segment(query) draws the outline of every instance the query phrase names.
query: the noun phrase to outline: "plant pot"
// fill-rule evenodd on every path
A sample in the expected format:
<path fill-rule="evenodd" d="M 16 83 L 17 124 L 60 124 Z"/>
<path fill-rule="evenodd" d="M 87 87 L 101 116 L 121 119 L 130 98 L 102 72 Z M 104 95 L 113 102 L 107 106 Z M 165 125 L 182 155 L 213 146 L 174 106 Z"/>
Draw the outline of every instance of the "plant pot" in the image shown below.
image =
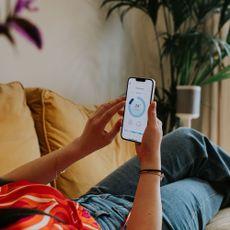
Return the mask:
<path fill-rule="evenodd" d="M 191 120 L 194 119 L 199 118 L 200 114 L 200 108 L 201 92 L 201 88 L 200 86 L 180 85 L 176 87 L 177 91 L 176 110 L 176 114 L 180 119 L 180 125 L 188 127 L 191 127 Z"/>

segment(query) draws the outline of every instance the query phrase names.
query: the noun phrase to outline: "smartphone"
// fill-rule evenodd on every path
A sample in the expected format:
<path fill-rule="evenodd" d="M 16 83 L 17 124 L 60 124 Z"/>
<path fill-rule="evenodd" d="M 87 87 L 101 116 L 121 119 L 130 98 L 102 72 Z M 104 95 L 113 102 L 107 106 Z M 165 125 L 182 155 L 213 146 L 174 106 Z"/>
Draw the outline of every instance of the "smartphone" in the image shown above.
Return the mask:
<path fill-rule="evenodd" d="M 144 131 L 146 127 L 147 123 L 147 119 L 148 114 L 147 113 L 150 102 L 153 100 L 155 88 L 155 82 L 153 79 L 149 79 L 137 77 L 130 77 L 127 82 L 126 99 L 123 122 L 121 130 L 121 137 L 126 140 L 141 143 Z"/>

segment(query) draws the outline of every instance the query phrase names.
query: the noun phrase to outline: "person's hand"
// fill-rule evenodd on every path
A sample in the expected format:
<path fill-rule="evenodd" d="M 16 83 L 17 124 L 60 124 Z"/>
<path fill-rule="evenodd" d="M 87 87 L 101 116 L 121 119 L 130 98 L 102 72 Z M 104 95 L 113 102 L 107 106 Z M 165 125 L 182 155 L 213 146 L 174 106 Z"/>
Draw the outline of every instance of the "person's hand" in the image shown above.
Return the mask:
<path fill-rule="evenodd" d="M 87 121 L 86 125 L 82 134 L 78 139 L 80 142 L 81 147 L 84 152 L 88 154 L 97 150 L 111 143 L 112 141 L 119 131 L 122 123 L 122 119 L 119 119 L 115 124 L 110 131 L 106 131 L 105 128 L 107 124 L 117 112 L 119 112 L 123 107 L 125 103 L 125 99 L 126 98 L 122 97 L 102 105 L 98 108 L 92 117 Z"/>
<path fill-rule="evenodd" d="M 136 144 L 136 151 L 141 163 L 141 168 L 156 168 L 154 169 L 160 168 L 160 148 L 162 136 L 162 125 L 161 121 L 157 118 L 156 111 L 156 102 L 152 102 L 149 107 L 148 112 L 148 119 L 147 126 L 143 135 L 142 142 L 141 144 Z"/>

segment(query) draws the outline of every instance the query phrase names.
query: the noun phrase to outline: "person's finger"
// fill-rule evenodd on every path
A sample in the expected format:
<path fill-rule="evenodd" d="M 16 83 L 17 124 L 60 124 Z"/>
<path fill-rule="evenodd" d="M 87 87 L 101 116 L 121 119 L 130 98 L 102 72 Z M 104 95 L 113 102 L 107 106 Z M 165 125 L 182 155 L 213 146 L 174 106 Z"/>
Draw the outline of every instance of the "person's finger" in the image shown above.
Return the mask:
<path fill-rule="evenodd" d="M 125 97 L 120 97 L 116 99 L 101 105 L 95 113 L 95 116 L 100 116 L 102 115 L 108 110 L 115 105 L 121 102 L 121 101 L 125 101 Z"/>
<path fill-rule="evenodd" d="M 125 105 L 125 101 L 120 101 L 120 102 L 116 104 L 112 107 L 106 111 L 104 113 L 101 117 L 101 119 L 100 119 L 105 126 L 117 112 Z"/>
<path fill-rule="evenodd" d="M 124 116 L 124 109 L 123 109 L 119 111 L 118 110 L 118 114 L 121 116 Z"/>
<path fill-rule="evenodd" d="M 120 130 L 122 123 L 122 119 L 119 119 L 110 131 L 110 132 L 107 133 L 107 134 L 109 141 L 112 141 L 117 134 Z"/>

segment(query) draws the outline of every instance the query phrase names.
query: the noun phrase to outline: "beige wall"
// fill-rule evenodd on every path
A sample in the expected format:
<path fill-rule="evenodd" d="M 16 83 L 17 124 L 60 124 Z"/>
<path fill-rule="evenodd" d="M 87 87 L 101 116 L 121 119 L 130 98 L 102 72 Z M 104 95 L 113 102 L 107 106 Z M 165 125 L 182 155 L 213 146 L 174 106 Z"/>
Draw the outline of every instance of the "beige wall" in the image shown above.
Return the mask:
<path fill-rule="evenodd" d="M 147 45 L 152 43 L 151 28 L 145 25 L 147 20 L 142 14 L 134 12 L 126 19 L 124 25 L 122 26 L 118 17 L 115 15 L 107 21 L 105 19 L 106 9 L 100 9 L 100 0 L 38 0 L 35 4 L 40 8 L 39 12 L 34 14 L 30 13 L 26 16 L 41 27 L 44 38 L 44 50 L 38 51 L 23 39 L 17 35 L 17 47 L 13 48 L 3 37 L 0 37 L 0 66 L 1 70 L 0 77 L 0 82 L 7 82 L 15 80 L 19 80 L 26 86 L 34 86 L 47 87 L 81 103 L 100 103 L 108 99 L 113 98 L 121 94 L 125 91 L 126 78 L 130 75 L 145 75 L 149 76 L 157 68 L 151 52 L 149 55 L 145 50 L 154 50 Z"/>

